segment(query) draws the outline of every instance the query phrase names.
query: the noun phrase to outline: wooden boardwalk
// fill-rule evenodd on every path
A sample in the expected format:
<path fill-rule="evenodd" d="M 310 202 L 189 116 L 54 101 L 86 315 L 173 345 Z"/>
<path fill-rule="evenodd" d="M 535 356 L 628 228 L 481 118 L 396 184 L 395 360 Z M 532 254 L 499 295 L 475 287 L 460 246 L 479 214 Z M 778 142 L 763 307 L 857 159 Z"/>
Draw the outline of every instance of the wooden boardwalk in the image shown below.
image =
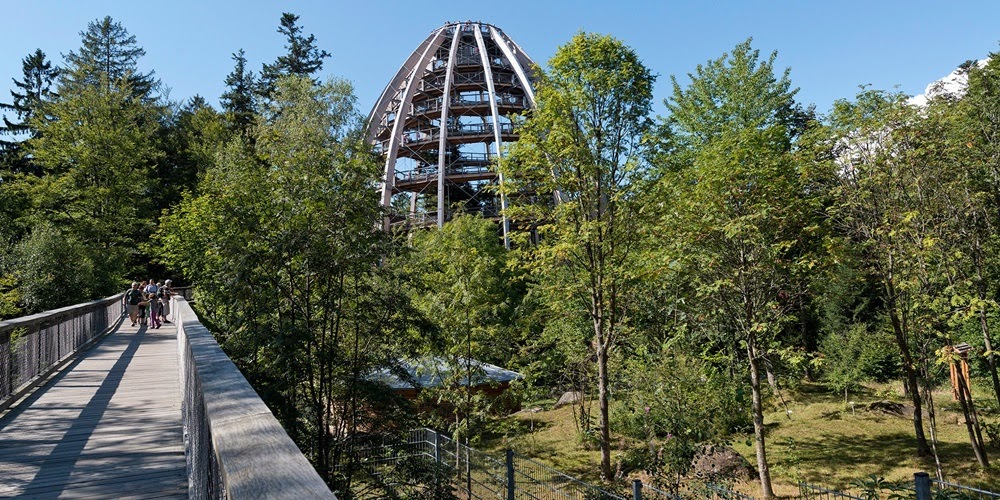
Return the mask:
<path fill-rule="evenodd" d="M 33 498 L 179 498 L 188 496 L 181 418 L 181 406 L 176 329 L 169 323 L 158 329 L 130 327 L 127 318 L 123 325 L 73 362 L 58 376 L 0 419 L 0 497 L 14 496 Z"/>

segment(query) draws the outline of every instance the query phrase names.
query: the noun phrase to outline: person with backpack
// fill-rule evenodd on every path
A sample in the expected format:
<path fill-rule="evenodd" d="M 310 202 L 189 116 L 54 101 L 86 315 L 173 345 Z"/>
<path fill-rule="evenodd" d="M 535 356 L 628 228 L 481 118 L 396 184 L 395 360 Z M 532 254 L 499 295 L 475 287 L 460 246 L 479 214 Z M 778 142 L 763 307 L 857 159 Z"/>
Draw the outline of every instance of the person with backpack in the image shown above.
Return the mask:
<path fill-rule="evenodd" d="M 139 309 L 139 305 L 142 300 L 142 293 L 139 289 L 139 282 L 133 282 L 130 289 L 126 293 L 124 299 L 129 317 L 131 321 L 131 326 L 135 326 L 138 319 Z"/>

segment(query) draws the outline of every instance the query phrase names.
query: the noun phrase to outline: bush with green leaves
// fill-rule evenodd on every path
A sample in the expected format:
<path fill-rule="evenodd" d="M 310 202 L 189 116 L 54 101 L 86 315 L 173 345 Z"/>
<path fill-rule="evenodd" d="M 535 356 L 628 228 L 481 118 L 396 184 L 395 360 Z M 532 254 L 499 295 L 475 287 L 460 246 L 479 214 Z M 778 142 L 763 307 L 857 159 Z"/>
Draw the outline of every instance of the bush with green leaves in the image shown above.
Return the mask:
<path fill-rule="evenodd" d="M 899 356 L 893 347 L 891 335 L 888 331 L 860 323 L 848 326 L 844 331 L 828 332 L 821 345 L 823 377 L 836 391 L 846 393 L 858 389 L 865 382 L 870 381 L 885 382 L 899 376 Z"/>
<path fill-rule="evenodd" d="M 734 383 L 734 378 L 702 360 L 678 354 L 665 348 L 652 350 L 640 348 L 622 360 L 622 380 L 616 392 L 616 403 L 613 408 L 615 428 L 624 435 L 641 443 L 627 454 L 630 464 L 645 470 L 665 485 L 676 484 L 690 469 L 692 461 L 701 445 L 723 443 L 736 432 L 748 430 L 751 425 L 749 410 L 749 396 L 741 383 Z"/>
<path fill-rule="evenodd" d="M 28 236 L 12 247 L 8 259 L 4 260 L 5 272 L 16 281 L 18 294 L 24 312 L 32 313 L 89 300 L 91 291 L 97 289 L 94 265 L 87 248 L 72 237 L 50 224 L 42 224 L 34 229 Z"/>

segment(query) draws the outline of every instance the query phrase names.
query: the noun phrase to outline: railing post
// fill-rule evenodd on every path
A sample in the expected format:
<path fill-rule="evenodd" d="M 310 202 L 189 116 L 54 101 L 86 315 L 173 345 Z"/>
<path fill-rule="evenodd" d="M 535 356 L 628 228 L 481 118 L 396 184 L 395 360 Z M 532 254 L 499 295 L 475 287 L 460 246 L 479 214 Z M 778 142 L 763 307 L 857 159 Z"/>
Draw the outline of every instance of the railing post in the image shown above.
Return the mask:
<path fill-rule="evenodd" d="M 506 454 L 507 487 L 507 500 L 515 500 L 515 491 L 514 458 L 514 451 L 511 449 L 507 449 Z"/>
<path fill-rule="evenodd" d="M 638 479 L 634 479 L 632 483 L 633 496 L 633 500 L 642 500 L 642 482 Z"/>
<path fill-rule="evenodd" d="M 924 472 L 918 472 L 914 474 L 916 496 L 917 500 L 930 500 L 931 496 L 930 479 L 928 473 Z"/>

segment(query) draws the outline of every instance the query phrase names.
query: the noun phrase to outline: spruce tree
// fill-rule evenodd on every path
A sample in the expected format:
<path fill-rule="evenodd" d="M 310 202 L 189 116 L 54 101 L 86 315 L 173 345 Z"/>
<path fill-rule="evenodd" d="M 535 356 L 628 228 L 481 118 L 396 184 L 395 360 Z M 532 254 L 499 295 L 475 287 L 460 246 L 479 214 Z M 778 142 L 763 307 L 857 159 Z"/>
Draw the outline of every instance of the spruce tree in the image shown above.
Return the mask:
<path fill-rule="evenodd" d="M 273 93 L 276 80 L 282 76 L 293 75 L 310 77 L 323 68 L 323 58 L 331 57 L 327 51 L 318 49 L 315 44 L 315 36 L 311 34 L 307 36 L 302 35 L 302 27 L 295 25 L 300 16 L 285 12 L 282 16 L 278 32 L 286 36 L 288 42 L 285 46 L 288 51 L 285 55 L 279 56 L 273 64 L 263 64 L 260 81 L 260 93 L 267 98 Z"/>
<path fill-rule="evenodd" d="M 3 162 L 15 171 L 28 171 L 28 162 L 20 153 L 22 145 L 18 138 L 34 137 L 38 134 L 29 127 L 29 120 L 36 114 L 41 103 L 56 97 L 51 88 L 59 73 L 58 67 L 53 67 L 41 49 L 37 50 L 22 59 L 23 81 L 14 80 L 15 89 L 11 90 L 12 101 L 8 103 L 0 103 L 0 111 L 12 113 L 14 119 L 9 115 L 3 117 L 3 123 L 0 127 L 0 136 L 5 136 L 9 139 L 0 139 L 0 153 Z"/>
<path fill-rule="evenodd" d="M 110 15 L 101 19 L 88 23 L 87 30 L 80 33 L 82 40 L 82 46 L 78 52 L 71 52 L 65 56 L 65 70 L 62 74 L 61 85 L 68 90 L 85 86 L 112 85 L 122 80 L 126 80 L 134 95 L 145 99 L 150 98 L 159 85 L 159 80 L 155 78 L 153 70 L 145 74 L 138 70 L 138 60 L 145 55 L 144 49 L 137 44 L 136 37 L 132 35 L 118 22 L 114 22 Z"/>
<path fill-rule="evenodd" d="M 221 96 L 220 101 L 223 109 L 227 115 L 227 120 L 231 128 L 240 131 L 245 136 L 254 120 L 255 102 L 253 90 L 256 84 L 256 78 L 253 71 L 246 70 L 246 61 L 244 49 L 240 49 L 237 53 L 232 53 L 232 58 L 236 63 L 234 69 L 226 78 L 225 83 L 228 89 Z"/>

